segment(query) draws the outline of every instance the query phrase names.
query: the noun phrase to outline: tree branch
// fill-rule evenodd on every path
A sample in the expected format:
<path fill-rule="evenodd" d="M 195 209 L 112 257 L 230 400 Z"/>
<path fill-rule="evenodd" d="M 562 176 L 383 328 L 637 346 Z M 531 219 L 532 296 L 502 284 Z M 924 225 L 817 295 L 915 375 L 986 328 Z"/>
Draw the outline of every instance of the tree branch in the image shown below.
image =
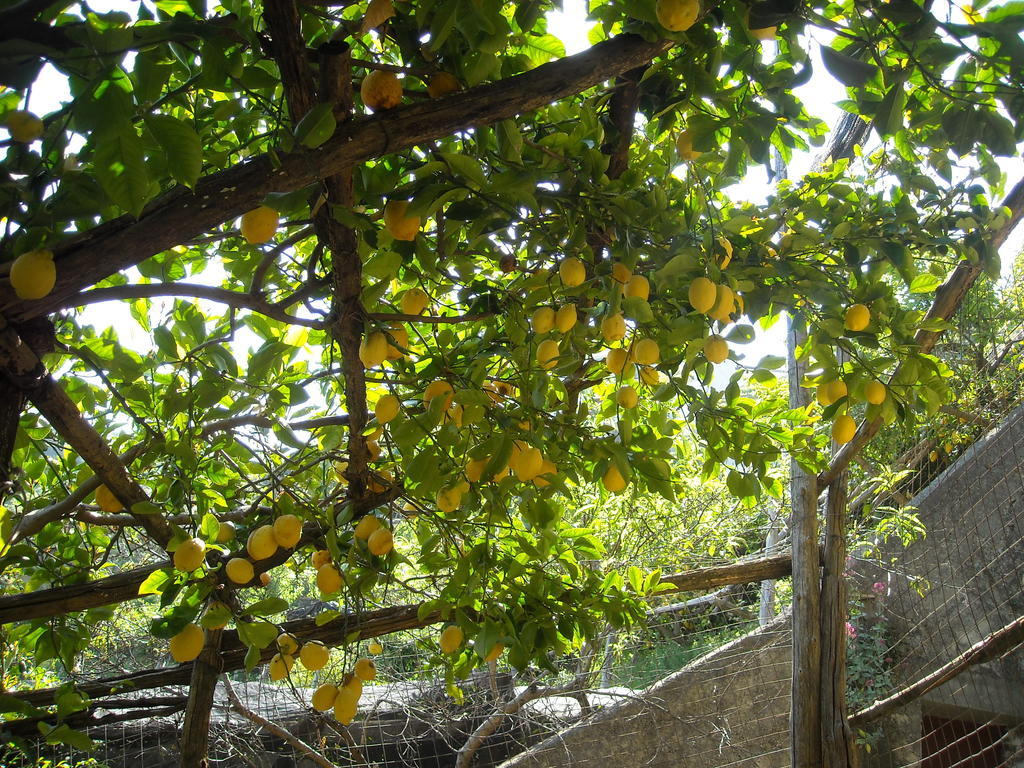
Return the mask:
<path fill-rule="evenodd" d="M 148 205 L 138 219 L 127 214 L 60 243 L 54 250 L 57 273 L 57 285 L 48 297 L 35 301 L 18 300 L 7 281 L 0 285 L 0 310 L 11 320 L 42 315 L 63 306 L 80 290 L 213 228 L 259 205 L 268 193 L 295 191 L 368 159 L 400 151 L 471 127 L 484 125 L 532 111 L 592 87 L 654 58 L 673 47 L 671 41 L 648 41 L 628 33 L 600 43 L 585 52 L 548 63 L 520 75 L 451 94 L 444 99 L 405 106 L 368 117 L 360 117 L 342 125 L 328 142 L 316 149 L 277 155 L 277 166 L 268 153 L 200 179 L 193 192 L 177 186 Z"/>

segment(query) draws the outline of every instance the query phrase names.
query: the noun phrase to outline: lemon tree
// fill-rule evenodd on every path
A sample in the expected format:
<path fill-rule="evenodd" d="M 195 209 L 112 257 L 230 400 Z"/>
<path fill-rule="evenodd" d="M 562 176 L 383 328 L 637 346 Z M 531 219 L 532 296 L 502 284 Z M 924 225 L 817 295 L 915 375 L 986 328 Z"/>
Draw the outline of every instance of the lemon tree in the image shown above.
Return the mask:
<path fill-rule="evenodd" d="M 782 496 L 777 461 L 786 452 L 814 471 L 865 422 L 908 426 L 936 412 L 947 394 L 948 370 L 918 342 L 947 323 L 921 309 L 957 266 L 999 274 L 995 237 L 1021 215 L 1020 194 L 999 205 L 1004 179 L 998 158 L 1016 154 L 1024 128 L 1024 16 L 1013 2 L 939 14 L 910 1 L 868 2 L 591 2 L 588 49 L 570 56 L 549 26 L 550 2 L 247 3 L 154 1 L 99 14 L 78 3 L 17 4 L 2 13 L 30 44 L 0 45 L 0 121 L 7 127 L 0 204 L 7 226 L 0 275 L 0 456 L 2 601 L 39 590 L 37 614 L 5 613 L 4 643 L 40 673 L 13 678 L 6 689 L 66 680 L 117 601 L 144 605 L 157 644 L 201 678 L 203 643 L 212 657 L 236 643 L 248 668 L 267 663 L 275 681 L 327 663 L 320 641 L 354 615 L 407 598 L 414 625 L 436 625 L 434 662 L 462 677 L 497 652 L 515 666 L 551 666 L 551 652 L 569 652 L 604 629 L 634 622 L 660 575 L 603 568 L 604 544 L 565 507 L 583 495 L 657 494 L 669 504 L 699 476 L 718 481 L 749 510 L 764 496 Z M 762 202 L 747 202 L 727 188 L 759 169 L 827 148 L 820 104 L 803 103 L 816 48 L 847 114 L 822 163 L 800 178 L 779 180 Z M 304 574 L 312 590 L 341 607 L 321 612 L 288 649 L 276 648 L 286 601 L 265 592 L 283 570 Z M 784 358 L 758 341 L 787 315 L 807 331 L 804 387 L 818 395 L 808 408 L 792 408 L 780 380 Z M 312 704 L 351 722 L 370 666 L 351 660 L 343 676 L 323 682 Z M 135 567 L 139 582 L 113 596 L 100 580 Z M 78 693 L 70 705 L 43 713 L 55 724 L 91 707 Z M 44 76 L 67 86 L 57 104 L 42 101 Z M 15 715 L 39 714 L 17 698 L 1 700 Z"/>

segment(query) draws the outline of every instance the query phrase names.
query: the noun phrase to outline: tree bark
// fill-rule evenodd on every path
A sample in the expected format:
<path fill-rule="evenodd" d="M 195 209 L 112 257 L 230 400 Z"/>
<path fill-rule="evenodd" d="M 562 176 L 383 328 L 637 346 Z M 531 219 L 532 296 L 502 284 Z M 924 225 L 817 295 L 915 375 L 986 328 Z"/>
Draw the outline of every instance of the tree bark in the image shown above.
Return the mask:
<path fill-rule="evenodd" d="M 821 768 L 820 683 L 820 558 L 818 545 L 817 494 L 815 477 L 793 459 L 791 463 L 791 492 L 792 568 L 793 572 L 791 721 L 790 728 L 791 763 L 794 768 Z M 804 363 L 797 358 L 798 349 L 808 340 L 804 318 L 791 315 L 788 337 L 789 367 L 789 404 L 792 409 L 808 407 L 809 390 L 801 385 L 805 372 Z"/>
<path fill-rule="evenodd" d="M 192 663 L 188 698 L 180 741 L 180 768 L 206 767 L 211 714 L 217 680 L 221 666 L 220 651 L 224 630 L 212 630 L 206 632 L 206 641 L 200 656 Z"/>

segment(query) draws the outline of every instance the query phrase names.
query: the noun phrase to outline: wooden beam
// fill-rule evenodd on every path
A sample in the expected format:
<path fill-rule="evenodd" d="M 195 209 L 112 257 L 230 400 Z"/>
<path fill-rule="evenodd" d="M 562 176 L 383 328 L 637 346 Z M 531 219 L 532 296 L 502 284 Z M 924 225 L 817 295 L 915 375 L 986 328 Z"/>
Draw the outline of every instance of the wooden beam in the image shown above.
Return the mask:
<path fill-rule="evenodd" d="M 317 149 L 261 155 L 200 179 L 193 192 L 177 186 L 150 203 L 138 219 L 126 214 L 61 243 L 54 249 L 57 272 L 57 285 L 48 297 L 34 301 L 17 300 L 7 280 L 0 281 L 0 311 L 10 320 L 40 316 L 53 311 L 86 287 L 212 229 L 258 206 L 268 193 L 296 191 L 366 160 L 402 151 L 471 128 L 528 113 L 588 89 L 646 63 L 670 49 L 675 44 L 665 40 L 646 40 L 636 35 L 625 34 L 597 44 L 586 51 L 551 62 L 514 77 L 468 89 L 439 99 L 407 105 L 371 116 L 358 117 L 340 126 L 333 137 Z"/>
<path fill-rule="evenodd" d="M 204 647 L 199 656 L 191 665 L 187 702 L 180 740 L 180 764 L 182 768 L 193 768 L 197 766 L 205 766 L 208 750 L 210 722 L 216 687 L 221 665 L 220 652 L 224 629 L 206 631 Z"/>

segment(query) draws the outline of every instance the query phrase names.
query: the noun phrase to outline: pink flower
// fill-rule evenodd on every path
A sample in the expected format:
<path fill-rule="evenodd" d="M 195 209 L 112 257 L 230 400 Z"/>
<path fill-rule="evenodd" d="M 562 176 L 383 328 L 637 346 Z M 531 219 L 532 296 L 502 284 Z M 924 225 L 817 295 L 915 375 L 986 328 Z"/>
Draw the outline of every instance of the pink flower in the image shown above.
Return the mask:
<path fill-rule="evenodd" d="M 877 595 L 883 594 L 886 590 L 886 583 L 878 581 L 880 582 L 875 582 L 872 586 L 872 591 Z"/>
<path fill-rule="evenodd" d="M 846 634 L 848 638 L 855 639 L 857 636 L 857 631 L 855 627 L 849 622 L 845 622 L 845 628 Z"/>

